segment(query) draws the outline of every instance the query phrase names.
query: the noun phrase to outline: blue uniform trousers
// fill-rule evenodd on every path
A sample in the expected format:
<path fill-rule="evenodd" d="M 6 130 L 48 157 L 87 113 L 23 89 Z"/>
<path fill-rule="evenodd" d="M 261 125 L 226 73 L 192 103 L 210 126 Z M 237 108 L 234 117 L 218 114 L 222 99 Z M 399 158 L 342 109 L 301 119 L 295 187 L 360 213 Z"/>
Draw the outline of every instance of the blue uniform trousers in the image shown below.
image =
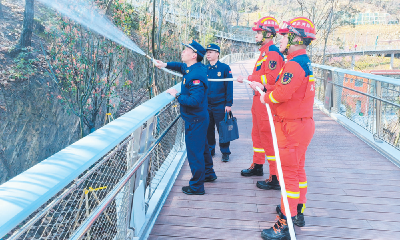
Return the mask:
<path fill-rule="evenodd" d="M 185 121 L 185 140 L 187 151 L 187 156 L 189 163 L 191 169 L 192 177 L 189 182 L 189 185 L 192 190 L 198 192 L 204 192 L 204 181 L 205 177 L 215 177 L 216 175 L 213 169 L 213 163 L 206 139 L 206 131 L 209 123 L 209 119 L 207 118 L 202 121 L 197 121 L 191 122 Z"/>
<path fill-rule="evenodd" d="M 219 123 L 224 120 L 225 116 L 225 104 L 219 104 L 215 106 L 211 105 L 208 106 L 208 110 L 210 122 L 208 126 L 207 135 L 207 139 L 209 147 L 209 150 L 211 151 L 216 148 L 215 147 L 216 143 L 215 134 L 215 125 L 217 126 L 217 130 L 219 134 Z M 226 142 L 228 143 L 219 143 L 219 145 L 221 153 L 226 154 L 231 154 L 229 147 L 230 146 L 230 142 Z"/>

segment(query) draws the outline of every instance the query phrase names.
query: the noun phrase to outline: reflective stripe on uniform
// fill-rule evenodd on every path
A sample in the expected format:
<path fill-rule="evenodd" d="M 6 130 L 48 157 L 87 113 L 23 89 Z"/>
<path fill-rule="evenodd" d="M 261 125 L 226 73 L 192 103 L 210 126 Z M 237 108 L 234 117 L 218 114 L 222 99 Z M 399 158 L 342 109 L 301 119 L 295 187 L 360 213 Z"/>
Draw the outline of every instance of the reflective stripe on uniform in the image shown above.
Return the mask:
<path fill-rule="evenodd" d="M 299 182 L 299 188 L 307 188 L 307 181 L 305 182 Z"/>
<path fill-rule="evenodd" d="M 257 62 L 257 66 L 261 65 L 263 62 L 267 60 L 267 56 L 264 57 L 264 58 Z"/>
<path fill-rule="evenodd" d="M 269 95 L 269 97 L 272 103 L 280 103 L 274 99 L 272 95 L 273 92 L 272 91 Z"/>
<path fill-rule="evenodd" d="M 315 81 L 315 79 L 313 75 L 309 75 L 309 79 L 310 83 L 311 81 Z"/>
<path fill-rule="evenodd" d="M 253 147 L 254 152 L 262 153 L 266 153 L 265 152 L 263 148 L 257 148 Z"/>
<path fill-rule="evenodd" d="M 274 156 L 267 156 L 267 160 L 270 161 L 276 161 L 276 157 Z"/>
<path fill-rule="evenodd" d="M 303 206 L 301 210 L 301 214 L 302 212 L 303 214 L 306 207 L 305 204 L 303 204 Z"/>
<path fill-rule="evenodd" d="M 263 85 L 266 85 L 267 83 L 266 75 L 261 75 L 261 80 Z"/>
<path fill-rule="evenodd" d="M 286 191 L 287 195 L 287 197 L 295 199 L 298 199 L 300 196 L 300 192 L 298 192 Z"/>

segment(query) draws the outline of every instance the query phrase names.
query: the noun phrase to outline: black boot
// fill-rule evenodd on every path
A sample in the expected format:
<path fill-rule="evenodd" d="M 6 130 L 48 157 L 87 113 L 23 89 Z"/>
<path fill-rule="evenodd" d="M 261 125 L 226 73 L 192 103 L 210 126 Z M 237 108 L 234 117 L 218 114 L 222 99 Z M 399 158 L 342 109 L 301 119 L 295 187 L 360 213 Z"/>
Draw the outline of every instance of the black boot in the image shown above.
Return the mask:
<path fill-rule="evenodd" d="M 261 189 L 269 190 L 272 189 L 276 190 L 280 190 L 281 188 L 279 184 L 279 182 L 276 175 L 272 175 L 270 178 L 264 181 L 257 181 L 257 182 L 256 186 Z"/>
<path fill-rule="evenodd" d="M 279 219 L 272 228 L 268 229 L 264 229 L 261 234 L 262 239 L 267 240 L 290 240 L 290 237 L 289 228 L 286 220 L 278 217 Z"/>
<path fill-rule="evenodd" d="M 211 150 L 210 153 L 212 157 L 215 156 L 215 148 Z"/>
<path fill-rule="evenodd" d="M 228 162 L 229 160 L 229 154 L 224 153 L 222 156 L 222 160 L 221 158 L 222 162 Z"/>
<path fill-rule="evenodd" d="M 293 219 L 293 223 L 297 226 L 301 227 L 305 226 L 305 222 L 304 215 L 302 212 L 302 211 L 304 204 L 298 204 L 297 207 L 297 214 L 296 216 L 291 219 Z M 280 218 L 283 218 L 283 214 L 281 210 L 281 205 L 277 205 L 276 210 Z"/>
<path fill-rule="evenodd" d="M 259 176 L 263 176 L 263 165 L 261 164 L 257 164 L 253 163 L 250 168 L 242 170 L 241 173 L 242 176 L 252 176 L 254 175 Z"/>

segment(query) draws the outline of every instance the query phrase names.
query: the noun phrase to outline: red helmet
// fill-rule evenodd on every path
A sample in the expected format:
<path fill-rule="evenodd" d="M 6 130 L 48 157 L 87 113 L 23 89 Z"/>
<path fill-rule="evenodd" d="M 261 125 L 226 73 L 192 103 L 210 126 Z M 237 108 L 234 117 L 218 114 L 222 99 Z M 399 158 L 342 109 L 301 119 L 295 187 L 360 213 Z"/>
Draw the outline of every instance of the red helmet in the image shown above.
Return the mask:
<path fill-rule="evenodd" d="M 279 25 L 277 21 L 274 17 L 268 16 L 267 16 L 260 19 L 256 22 L 254 22 L 254 26 L 255 25 L 252 29 L 254 31 L 267 31 L 273 33 L 277 33 L 279 30 Z"/>
<path fill-rule="evenodd" d="M 315 27 L 312 21 L 307 18 L 303 17 L 298 17 L 293 19 L 288 22 L 283 22 L 283 26 L 279 29 L 279 33 L 282 34 L 293 33 L 304 38 L 309 38 L 313 40 L 317 39 L 316 38 L 316 32 Z"/>

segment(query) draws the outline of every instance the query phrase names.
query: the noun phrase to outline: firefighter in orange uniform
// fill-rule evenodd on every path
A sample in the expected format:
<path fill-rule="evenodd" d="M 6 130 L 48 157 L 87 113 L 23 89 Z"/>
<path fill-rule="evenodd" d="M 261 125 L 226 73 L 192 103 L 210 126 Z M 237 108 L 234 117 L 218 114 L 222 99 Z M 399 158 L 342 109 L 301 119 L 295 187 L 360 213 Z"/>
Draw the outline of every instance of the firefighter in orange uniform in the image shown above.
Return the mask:
<path fill-rule="evenodd" d="M 274 109 L 274 120 L 282 168 L 291 216 L 294 224 L 301 227 L 305 225 L 303 212 L 305 208 L 307 187 L 307 181 L 304 167 L 306 150 L 313 136 L 315 130 L 315 126 L 313 118 L 313 107 L 315 92 L 315 84 L 310 60 L 306 53 L 306 48 L 315 38 L 316 31 L 313 23 L 309 19 L 302 17 L 297 17 L 286 23 L 278 32 L 284 36 L 281 40 L 280 50 L 287 55 L 287 61 L 278 77 L 275 85 L 266 85 L 267 92 L 260 96 L 260 101 L 271 105 Z M 277 210 L 280 219 L 275 224 L 272 228 L 263 230 L 261 235 L 263 239 L 290 239 L 289 230 L 286 220 L 285 208 L 278 205 Z M 283 200 L 281 200 L 281 206 L 283 206 Z"/>
<path fill-rule="evenodd" d="M 251 176 L 255 175 L 259 176 L 263 176 L 263 165 L 265 162 L 265 157 L 266 155 L 269 165 L 269 179 L 257 182 L 257 187 L 268 190 L 269 189 L 273 189 L 280 190 L 280 186 L 277 177 L 277 172 L 271 132 L 266 108 L 259 100 L 260 94 L 256 90 L 253 99 L 252 110 L 253 125 L 252 130 L 253 152 L 253 162 L 250 168 L 241 171 L 241 176 Z M 275 18 L 267 16 L 262 18 L 253 24 L 256 24 L 252 29 L 257 32 L 256 37 L 256 41 L 258 45 L 261 45 L 260 51 L 260 55 L 254 68 L 252 75 L 248 75 L 248 80 L 256 82 L 265 85 L 267 84 L 274 85 L 277 77 L 284 63 L 284 56 L 274 44 L 273 39 L 279 29 L 279 24 Z M 239 76 L 237 81 L 242 82 L 243 77 Z"/>

